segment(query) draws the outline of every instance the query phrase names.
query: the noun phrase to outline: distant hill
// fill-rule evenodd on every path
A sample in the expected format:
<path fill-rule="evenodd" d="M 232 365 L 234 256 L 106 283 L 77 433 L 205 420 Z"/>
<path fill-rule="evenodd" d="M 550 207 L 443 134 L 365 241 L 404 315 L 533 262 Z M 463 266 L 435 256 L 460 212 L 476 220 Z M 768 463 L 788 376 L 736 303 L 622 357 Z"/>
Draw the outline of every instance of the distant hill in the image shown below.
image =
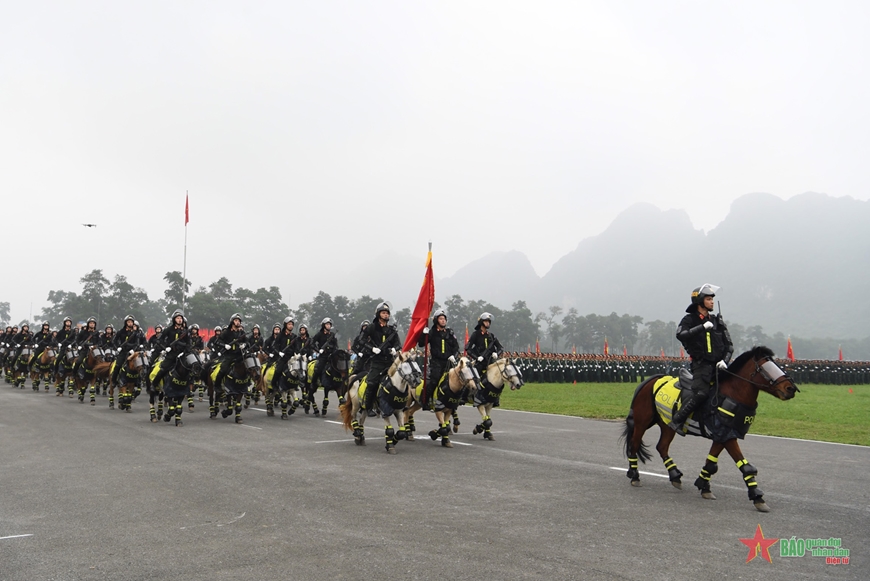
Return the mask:
<path fill-rule="evenodd" d="M 484 299 L 497 306 L 507 309 L 515 302 L 537 294 L 540 283 L 540 278 L 525 255 L 517 251 L 492 253 L 461 268 L 450 277 L 436 280 L 437 297 L 442 301 L 455 294 L 462 296 L 465 300 Z"/>
<path fill-rule="evenodd" d="M 734 201 L 725 220 L 707 234 L 695 229 L 684 211 L 662 211 L 648 204 L 637 204 L 627 209 L 600 235 L 583 240 L 574 251 L 561 258 L 541 280 L 537 294 L 528 301 L 536 310 L 552 304 L 575 307 L 582 313 L 632 313 L 647 319 L 677 320 L 687 304 L 691 289 L 707 281 L 722 287 L 719 297 L 725 319 L 745 325 L 761 325 L 769 335 L 777 331 L 807 337 L 831 336 L 849 338 L 866 336 L 870 327 L 870 306 L 865 298 L 870 288 L 870 232 L 870 203 L 849 198 L 837 198 L 808 192 L 785 201 L 769 194 L 748 194 Z"/>

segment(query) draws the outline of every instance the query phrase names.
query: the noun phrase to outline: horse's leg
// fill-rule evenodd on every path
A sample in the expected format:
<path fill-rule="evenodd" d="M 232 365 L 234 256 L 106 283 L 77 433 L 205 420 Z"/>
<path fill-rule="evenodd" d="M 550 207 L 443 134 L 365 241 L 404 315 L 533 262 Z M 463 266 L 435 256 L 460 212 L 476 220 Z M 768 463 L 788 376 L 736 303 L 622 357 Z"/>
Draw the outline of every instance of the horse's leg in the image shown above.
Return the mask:
<path fill-rule="evenodd" d="M 405 426 L 406 436 L 409 441 L 413 441 L 415 440 L 413 432 L 416 430 L 414 415 L 421 407 L 415 400 L 410 407 L 405 413 Z"/>
<path fill-rule="evenodd" d="M 242 424 L 243 420 L 241 415 L 242 411 L 242 402 L 243 396 L 240 394 L 238 394 L 228 398 L 228 401 L 234 401 L 235 403 L 234 407 L 235 413 L 235 423 Z"/>
<path fill-rule="evenodd" d="M 189 389 L 187 398 L 188 406 L 189 413 L 193 413 L 195 407 L 194 403 L 195 387 L 192 381 L 189 385 Z"/>
<path fill-rule="evenodd" d="M 463 405 L 461 401 L 457 406 L 457 408 L 451 412 L 453 423 L 453 432 L 458 434 L 459 427 L 461 423 L 458 414 L 458 409 Z"/>
<path fill-rule="evenodd" d="M 316 402 L 315 396 L 318 388 L 316 383 L 312 382 L 308 387 L 309 394 L 309 398 L 313 413 L 316 416 L 320 416 L 320 411 L 318 406 Z"/>
<path fill-rule="evenodd" d="M 758 472 L 756 468 L 750 464 L 744 457 L 736 439 L 733 439 L 726 442 L 724 446 L 726 450 L 735 462 L 742 475 L 747 488 L 749 500 L 751 500 L 758 511 L 763 512 L 769 512 L 770 509 L 763 499 L 763 491 L 757 486 L 756 476 Z"/>
<path fill-rule="evenodd" d="M 115 387 L 114 382 L 110 382 L 108 390 L 109 409 L 114 409 L 114 395 Z M 119 405 L 120 409 L 123 409 L 123 404 L 119 401 Z M 120 396 L 120 391 L 119 394 L 119 400 L 121 399 Z"/>
<path fill-rule="evenodd" d="M 395 447 L 398 441 L 396 437 L 396 433 L 391 423 L 394 415 L 389 415 L 383 414 L 383 418 L 385 422 L 385 445 L 386 451 L 390 454 L 396 454 L 396 450 Z"/>
<path fill-rule="evenodd" d="M 710 486 L 710 478 L 718 471 L 718 456 L 725 447 L 723 443 L 714 442 L 711 447 L 704 466 L 694 484 L 700 491 L 703 498 L 710 500 L 715 500 L 716 498 L 711 491 Z"/>
<path fill-rule="evenodd" d="M 483 406 L 484 409 L 483 412 L 482 430 L 484 439 L 492 441 L 495 439 L 491 431 L 492 421 L 490 414 L 492 409 L 493 409 L 494 403 L 488 403 Z"/>
<path fill-rule="evenodd" d="M 175 426 L 178 427 L 183 426 L 182 416 L 183 408 L 184 396 L 176 398 L 176 401 Z M 192 398 L 189 391 L 188 398 L 189 403 Z M 192 406 L 191 409 L 192 412 Z"/>
<path fill-rule="evenodd" d="M 683 474 L 678 468 L 674 460 L 668 455 L 669 447 L 675 436 L 675 432 L 664 424 L 659 422 L 661 432 L 659 440 L 656 448 L 661 457 L 665 467 L 668 472 L 669 480 L 674 487 L 681 489 L 681 478 Z"/>
<path fill-rule="evenodd" d="M 323 395 L 321 417 L 325 417 L 329 403 L 329 397 L 328 399 L 329 392 L 331 388 L 327 386 L 324 382 L 320 382 L 323 386 Z"/>
<path fill-rule="evenodd" d="M 445 447 L 452 448 L 453 446 L 449 439 L 450 431 L 450 425 L 451 411 L 448 407 L 441 411 L 435 411 L 436 419 L 438 423 L 438 429 L 429 432 L 429 436 L 434 440 L 440 437 L 442 446 Z"/>
<path fill-rule="evenodd" d="M 95 373 L 92 381 L 88 381 L 89 385 L 90 403 L 92 406 L 96 405 L 95 398 L 97 388 L 96 387 L 97 381 Z"/>

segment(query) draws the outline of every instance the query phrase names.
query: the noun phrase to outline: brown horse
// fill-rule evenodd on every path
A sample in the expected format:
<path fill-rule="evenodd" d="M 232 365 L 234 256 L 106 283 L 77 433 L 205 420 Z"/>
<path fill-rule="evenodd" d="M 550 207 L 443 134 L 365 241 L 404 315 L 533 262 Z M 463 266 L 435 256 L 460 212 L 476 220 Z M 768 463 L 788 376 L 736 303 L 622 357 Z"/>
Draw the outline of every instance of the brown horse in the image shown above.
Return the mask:
<path fill-rule="evenodd" d="M 718 470 L 718 455 L 726 449 L 741 472 L 748 490 L 748 495 L 758 511 L 768 512 L 769 508 L 763 500 L 763 494 L 756 481 L 757 470 L 744 457 L 737 442 L 748 430 L 754 418 L 759 391 L 764 391 L 782 400 L 792 399 L 798 390 L 792 379 L 774 363 L 772 351 L 766 347 L 758 346 L 737 357 L 727 369 L 718 372 L 718 389 L 711 393 L 703 409 L 695 411 L 689 422 L 689 434 L 701 435 L 713 441 L 705 464 L 694 484 L 705 499 L 715 499 L 710 488 L 710 479 Z M 672 398 L 662 393 L 669 378 L 665 376 L 654 376 L 639 385 L 635 392 L 622 436 L 625 442 L 625 452 L 630 464 L 627 475 L 633 486 L 640 486 L 638 458 L 644 463 L 652 457 L 642 439 L 645 431 L 657 424 L 662 431 L 656 448 L 661 457 L 673 486 L 680 489 L 682 473 L 667 452 L 676 432 L 667 425 L 670 419 Z"/>
<path fill-rule="evenodd" d="M 112 364 L 104 361 L 105 354 L 103 349 L 98 346 L 89 346 L 86 358 L 79 367 L 76 372 L 74 377 L 75 385 L 80 403 L 84 403 L 85 392 L 90 386 L 90 403 L 92 406 L 96 405 L 95 398 L 95 381 L 100 380 L 107 379 Z"/>
<path fill-rule="evenodd" d="M 56 357 L 54 347 L 46 347 L 33 364 L 31 370 L 30 375 L 33 391 L 39 391 L 40 382 L 45 381 L 45 391 L 49 392 L 49 385 L 51 381 L 51 376 Z"/>
<path fill-rule="evenodd" d="M 135 388 L 137 383 L 140 379 L 141 370 L 146 368 L 149 362 L 147 351 L 134 351 L 124 360 L 116 359 L 113 365 L 122 365 L 123 367 L 118 374 L 118 397 L 119 409 L 127 412 L 131 412 L 131 405 L 135 395 Z M 109 401 L 109 408 L 114 410 L 114 393 L 116 385 L 110 380 L 108 395 Z"/>

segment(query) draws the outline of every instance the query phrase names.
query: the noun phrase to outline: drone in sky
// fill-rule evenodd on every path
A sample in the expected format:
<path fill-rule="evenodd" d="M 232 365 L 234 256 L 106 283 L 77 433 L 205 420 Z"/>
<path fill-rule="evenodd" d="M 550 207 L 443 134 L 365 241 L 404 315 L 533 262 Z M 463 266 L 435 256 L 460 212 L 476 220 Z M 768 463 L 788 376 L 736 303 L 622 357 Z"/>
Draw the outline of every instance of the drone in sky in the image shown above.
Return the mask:
<path fill-rule="evenodd" d="M 96 224 L 86 223 L 81 224 L 86 227 L 93 228 L 98 226 Z"/>

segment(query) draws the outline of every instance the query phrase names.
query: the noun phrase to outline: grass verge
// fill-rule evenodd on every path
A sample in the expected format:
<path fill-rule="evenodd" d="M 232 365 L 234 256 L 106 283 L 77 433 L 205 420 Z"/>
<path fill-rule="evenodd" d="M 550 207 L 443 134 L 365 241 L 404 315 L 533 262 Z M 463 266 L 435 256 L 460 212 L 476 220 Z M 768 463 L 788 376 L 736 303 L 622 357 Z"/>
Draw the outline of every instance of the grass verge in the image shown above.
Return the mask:
<path fill-rule="evenodd" d="M 820 385 L 802 385 L 796 397 L 789 401 L 782 401 L 762 392 L 759 396 L 759 406 L 757 416 L 750 433 L 808 439 L 870 446 L 870 385 L 850 386 Z M 505 390 L 501 400 L 501 408 L 604 419 L 617 419 L 626 417 L 636 384 L 608 383 L 580 383 L 576 384 L 528 384 L 518 391 Z"/>

